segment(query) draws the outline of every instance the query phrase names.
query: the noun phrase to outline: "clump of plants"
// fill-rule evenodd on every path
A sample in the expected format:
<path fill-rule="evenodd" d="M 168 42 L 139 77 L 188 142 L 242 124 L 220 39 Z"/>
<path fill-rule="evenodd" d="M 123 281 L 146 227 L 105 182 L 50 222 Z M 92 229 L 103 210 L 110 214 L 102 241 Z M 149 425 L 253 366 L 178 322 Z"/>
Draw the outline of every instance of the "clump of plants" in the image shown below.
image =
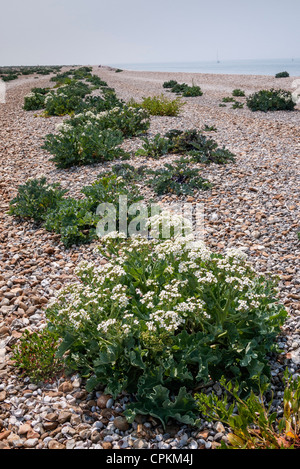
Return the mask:
<path fill-rule="evenodd" d="M 290 76 L 288 72 L 286 71 L 282 71 L 284 72 L 280 72 L 275 75 L 275 78 L 285 78 Z"/>
<path fill-rule="evenodd" d="M 233 89 L 232 96 L 237 97 L 245 97 L 245 92 L 243 90 L 239 89 L 235 89 L 234 91 Z"/>
<path fill-rule="evenodd" d="M 244 103 L 242 103 L 238 101 L 234 101 L 234 103 L 232 105 L 232 109 L 240 109 L 244 108 Z"/>
<path fill-rule="evenodd" d="M 234 161 L 234 155 L 228 150 L 224 148 L 219 148 L 217 143 L 212 139 L 207 138 L 203 133 L 195 129 L 184 131 L 174 129 L 167 132 L 165 136 L 170 140 L 170 153 L 180 153 L 190 155 L 195 162 L 206 164 L 216 163 L 214 164 L 223 164 Z"/>
<path fill-rule="evenodd" d="M 66 247 L 76 244 L 88 243 L 96 238 L 96 227 L 103 217 L 101 214 L 97 213 L 98 206 L 103 203 L 113 204 L 117 211 L 117 224 L 119 219 L 118 211 L 119 207 L 118 202 L 121 195 L 126 196 L 129 204 L 135 203 L 142 199 L 136 186 L 132 184 L 128 184 L 129 180 L 113 174 L 101 175 L 92 185 L 83 187 L 81 191 L 84 197 L 80 199 L 76 199 L 71 197 L 64 197 L 67 191 L 61 190 L 59 184 L 48 185 L 45 178 L 28 181 L 25 185 L 19 186 L 19 193 L 11 202 L 10 214 L 20 218 L 29 218 L 42 224 L 47 230 L 55 232 L 61 236 L 61 240 Z M 129 221 L 134 217 L 128 216 Z"/>
<path fill-rule="evenodd" d="M 167 89 L 170 89 L 171 92 L 182 95 L 184 97 L 192 97 L 201 96 L 204 94 L 199 86 L 195 85 L 190 86 L 185 83 L 181 83 L 181 84 L 174 80 L 169 80 L 171 81 L 165 82 L 163 83 L 163 87 Z"/>
<path fill-rule="evenodd" d="M 66 123 L 61 126 L 58 134 L 48 134 L 45 139 L 44 144 L 42 148 L 54 155 L 52 159 L 58 168 L 68 168 L 74 166 L 86 165 L 93 164 L 117 158 L 124 158 L 128 157 L 127 153 L 119 147 L 123 140 L 122 131 L 109 129 L 100 130 L 96 125 L 79 125 L 73 126 Z"/>
<path fill-rule="evenodd" d="M 174 80 L 170 80 L 163 83 L 163 88 L 170 89 L 174 87 L 174 86 L 178 84 L 178 82 Z"/>
<path fill-rule="evenodd" d="M 300 449 L 300 378 L 294 379 L 285 371 L 284 380 L 285 387 L 283 399 L 283 414 L 282 418 L 278 417 L 277 413 L 272 411 L 272 399 L 268 403 L 265 397 L 266 385 L 262 385 L 260 393 L 256 394 L 252 391 L 246 399 L 240 398 L 240 390 L 238 384 L 229 383 L 223 378 L 220 382 L 224 389 L 224 394 L 222 398 L 217 397 L 214 392 L 210 395 L 198 394 L 195 396 L 198 400 L 198 407 L 200 412 L 207 418 L 211 420 L 221 421 L 229 426 L 231 431 L 227 436 L 228 444 L 222 443 L 222 449 Z"/>
<path fill-rule="evenodd" d="M 140 107 L 146 110 L 150 115 L 161 116 L 178 116 L 182 109 L 185 103 L 181 101 L 179 97 L 173 100 L 169 100 L 165 95 L 161 94 L 162 95 L 158 96 L 143 98 L 143 101 L 140 103 L 136 103 L 132 100 L 129 104 L 132 106 Z"/>
<path fill-rule="evenodd" d="M 157 134 L 151 141 L 145 137 L 143 147 L 136 152 L 137 155 L 148 156 L 154 158 L 158 158 L 158 157 L 168 153 L 177 154 L 182 154 L 191 156 L 193 161 L 200 163 L 207 164 L 215 163 L 216 164 L 225 164 L 235 160 L 234 154 L 224 148 L 219 148 L 217 143 L 212 139 L 207 138 L 202 132 L 195 129 L 184 131 L 173 129 L 166 133 L 164 137 L 159 134 Z"/>
<path fill-rule="evenodd" d="M 57 299 L 47 310 L 48 327 L 60 337 L 62 342 L 59 348 L 59 355 L 69 370 L 75 371 L 87 378 L 86 388 L 90 392 L 99 385 L 105 386 L 105 392 L 115 397 L 124 391 L 134 394 L 135 400 L 128 405 L 125 414 L 130 422 L 139 414 L 149 414 L 161 420 L 164 425 L 172 418 L 187 424 L 194 424 L 198 410 L 192 391 L 208 382 L 220 380 L 223 375 L 228 380 L 236 380 L 243 390 L 250 391 L 257 381 L 265 382 L 271 378 L 267 355 L 273 349 L 275 339 L 286 317 L 286 310 L 278 303 L 274 280 L 257 273 L 246 260 L 243 251 L 229 250 L 223 254 L 212 252 L 201 242 L 179 235 L 172 239 L 160 240 L 153 235 L 163 220 L 159 215 L 149 220 L 153 240 L 138 235 L 121 243 L 118 233 L 114 232 L 102 239 L 102 255 L 106 256 L 107 263 L 100 266 L 91 262 L 81 263 L 76 270 L 78 280 L 61 291 Z M 177 217 L 171 224 L 178 234 L 179 221 Z"/>
<path fill-rule="evenodd" d="M 11 73 L 3 75 L 2 74 L 1 79 L 5 82 L 7 82 L 12 81 L 18 79 L 19 75 L 19 74 L 14 73 Z"/>
<path fill-rule="evenodd" d="M 118 177 L 122 177 L 124 180 L 129 181 L 136 181 L 141 180 L 144 176 L 146 171 L 146 167 L 144 166 L 135 167 L 127 163 L 119 163 L 117 164 L 112 166 L 111 170 L 112 174 L 116 175 Z"/>
<path fill-rule="evenodd" d="M 45 328 L 40 332 L 35 332 L 31 333 L 26 329 L 20 340 L 13 347 L 13 354 L 12 358 L 15 367 L 19 369 L 23 376 L 29 377 L 32 381 L 37 383 L 46 381 L 50 382 L 56 377 L 63 372 L 63 364 L 56 354 L 59 346 L 60 340 L 57 335 Z"/>
<path fill-rule="evenodd" d="M 223 103 L 227 103 L 236 101 L 233 99 L 235 98 L 228 96 L 230 97 L 224 97 L 222 100 Z"/>
<path fill-rule="evenodd" d="M 49 88 L 33 88 L 29 94 L 24 98 L 24 105 L 23 109 L 27 111 L 44 109 L 45 107 L 45 102 L 48 91 L 49 93 Z"/>
<path fill-rule="evenodd" d="M 76 165 L 85 165 L 120 158 L 126 159 L 130 156 L 119 146 L 125 138 L 139 135 L 145 132 L 149 128 L 150 122 L 148 113 L 143 109 L 125 105 L 101 112 L 87 111 L 75 115 L 67 121 L 57 126 L 58 134 L 47 134 L 42 148 L 47 150 L 54 156 L 53 160 L 59 168 L 65 168 Z"/>
<path fill-rule="evenodd" d="M 253 111 L 260 111 L 264 112 L 286 110 L 290 111 L 294 110 L 296 104 L 293 100 L 291 91 L 288 91 L 279 89 L 279 90 L 272 89 L 270 90 L 262 90 L 258 92 L 253 94 L 247 98 L 247 106 Z"/>
<path fill-rule="evenodd" d="M 47 75 L 51 73 L 56 73 L 62 68 L 58 66 L 41 66 L 33 67 L 21 66 L 19 67 L 0 67 L 0 78 L 4 81 L 9 81 L 16 80 L 21 75 L 30 75 L 32 74 Z"/>
<path fill-rule="evenodd" d="M 183 159 L 175 161 L 171 164 L 165 164 L 164 167 L 154 171 L 148 171 L 153 176 L 147 182 L 158 195 L 169 194 L 183 195 L 194 194 L 195 191 L 206 190 L 211 187 L 211 184 L 200 175 L 200 170 L 189 166 L 189 160 Z"/>
<path fill-rule="evenodd" d="M 156 159 L 168 153 L 171 147 L 170 148 L 170 143 L 169 139 L 168 139 L 161 137 L 161 134 L 156 134 L 152 140 L 150 140 L 146 137 L 142 138 L 143 144 L 142 148 L 139 149 L 136 153 L 137 156 L 145 156 Z"/>
<path fill-rule="evenodd" d="M 45 100 L 45 109 L 46 115 L 53 116 L 60 116 L 72 113 L 79 110 L 82 103 L 83 99 L 87 94 L 91 93 L 90 87 L 85 83 L 79 81 L 75 81 L 67 85 L 62 86 L 55 91 L 49 92 Z"/>
<path fill-rule="evenodd" d="M 44 221 L 47 212 L 51 209 L 55 210 L 57 206 L 62 200 L 67 191 L 62 189 L 58 183 L 49 184 L 44 176 L 38 179 L 30 179 L 24 184 L 19 186 L 17 196 L 11 200 L 9 214 L 21 218 L 31 218 L 38 222 Z"/>
<path fill-rule="evenodd" d="M 209 132 L 216 132 L 217 130 L 217 129 L 214 125 L 210 126 L 206 124 L 205 124 L 202 130 L 202 131 Z"/>

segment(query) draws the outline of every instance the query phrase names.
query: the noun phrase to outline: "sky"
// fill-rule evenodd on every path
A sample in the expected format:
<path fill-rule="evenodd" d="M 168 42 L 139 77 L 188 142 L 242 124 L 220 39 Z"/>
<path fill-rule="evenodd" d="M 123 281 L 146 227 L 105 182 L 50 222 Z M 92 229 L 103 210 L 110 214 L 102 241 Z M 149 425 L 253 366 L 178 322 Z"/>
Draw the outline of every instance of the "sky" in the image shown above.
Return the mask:
<path fill-rule="evenodd" d="M 80 65 L 103 65 L 129 63 L 178 62 L 215 61 L 218 55 L 221 60 L 293 58 L 300 58 L 300 0 L 45 0 L 0 0 L 0 65 Z"/>

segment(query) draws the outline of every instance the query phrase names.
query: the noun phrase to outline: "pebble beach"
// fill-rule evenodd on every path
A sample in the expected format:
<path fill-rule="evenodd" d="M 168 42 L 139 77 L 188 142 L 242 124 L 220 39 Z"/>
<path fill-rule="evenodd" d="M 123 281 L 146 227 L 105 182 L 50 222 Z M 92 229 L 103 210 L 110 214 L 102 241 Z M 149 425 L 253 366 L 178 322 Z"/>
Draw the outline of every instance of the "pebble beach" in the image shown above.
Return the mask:
<path fill-rule="evenodd" d="M 40 117 L 41 112 L 23 110 L 24 98 L 33 87 L 53 86 L 48 77 L 28 76 L 7 84 L 6 103 L 0 105 L 0 216 L 1 220 L 0 245 L 0 449 L 216 449 L 222 440 L 226 442 L 228 430 L 221 422 L 214 423 L 203 420 L 199 429 L 175 423 L 164 428 L 155 419 L 142 416 L 129 425 L 122 413 L 132 396 L 124 394 L 116 400 L 100 391 L 87 393 L 82 379 L 76 375 L 59 378 L 54 383 L 38 385 L 19 375 L 11 360 L 11 347 L 22 337 L 24 330 L 39 331 L 45 326 L 45 309 L 57 291 L 74 279 L 74 269 L 81 260 L 94 260 L 96 243 L 65 249 L 58 236 L 30 222 L 21 222 L 8 215 L 9 202 L 17 193 L 18 186 L 31 178 L 45 176 L 50 183 L 58 182 L 74 197 L 80 197 L 80 188 L 95 181 L 99 174 L 117 162 L 62 169 L 57 169 L 46 151 L 41 149 L 45 135 L 54 132 L 56 125 L 67 117 Z M 93 66 L 93 72 L 115 89 L 117 96 L 125 101 L 163 94 L 174 100 L 174 95 L 164 89 L 162 84 L 170 79 L 200 86 L 204 96 L 183 99 L 185 106 L 178 117 L 152 116 L 148 135 L 164 134 L 171 129 L 202 129 L 205 125 L 217 128 L 210 135 L 220 146 L 224 146 L 236 155 L 236 162 L 225 165 L 212 165 L 202 168 L 202 176 L 212 183 L 212 188 L 189 197 L 165 196 L 156 197 L 157 201 L 166 206 L 174 201 L 202 203 L 204 208 L 204 242 L 213 250 L 243 247 L 256 270 L 263 273 L 270 272 L 279 276 L 280 300 L 290 314 L 277 341 L 282 351 L 278 356 L 270 357 L 274 411 L 282 414 L 283 391 L 281 378 L 286 367 L 294 377 L 300 375 L 300 241 L 298 237 L 300 201 L 300 104 L 291 112 L 253 112 L 245 106 L 241 109 L 233 109 L 230 103 L 220 108 L 223 98 L 230 95 L 234 89 L 243 89 L 247 96 L 262 89 L 281 88 L 291 91 L 295 77 L 276 79 L 270 76 L 260 76 L 124 71 L 117 74 L 113 68 Z M 133 155 L 141 145 L 139 137 L 125 140 L 122 147 L 133 156 L 128 162 L 135 166 L 144 165 L 156 169 L 175 159 L 175 155 L 167 155 L 157 160 Z M 220 385 L 213 383 L 204 392 L 221 392 Z M 154 197 L 149 189 L 141 185 L 141 192 L 147 197 Z M 236 98 L 242 103 L 246 98 Z"/>

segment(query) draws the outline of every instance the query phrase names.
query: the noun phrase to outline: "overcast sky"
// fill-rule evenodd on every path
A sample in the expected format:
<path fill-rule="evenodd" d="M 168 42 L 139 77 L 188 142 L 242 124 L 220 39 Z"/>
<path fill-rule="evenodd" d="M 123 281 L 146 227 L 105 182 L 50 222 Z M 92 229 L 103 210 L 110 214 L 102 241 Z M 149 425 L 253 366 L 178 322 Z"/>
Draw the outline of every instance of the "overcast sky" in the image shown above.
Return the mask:
<path fill-rule="evenodd" d="M 216 60 L 217 52 L 222 60 L 271 58 L 300 58 L 300 0 L 7 0 L 0 0 L 0 65 L 68 64 L 93 64 L 171 62 Z"/>

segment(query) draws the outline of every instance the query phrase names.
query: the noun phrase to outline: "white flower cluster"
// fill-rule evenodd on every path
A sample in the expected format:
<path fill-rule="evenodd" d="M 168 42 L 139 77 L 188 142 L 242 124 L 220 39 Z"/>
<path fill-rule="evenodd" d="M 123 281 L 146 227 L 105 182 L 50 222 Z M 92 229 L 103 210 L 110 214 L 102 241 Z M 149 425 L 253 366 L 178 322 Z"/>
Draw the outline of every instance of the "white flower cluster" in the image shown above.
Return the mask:
<path fill-rule="evenodd" d="M 149 331 L 154 331 L 158 328 L 169 332 L 173 332 L 177 330 L 183 323 L 184 325 L 185 320 L 179 313 L 175 311 L 170 311 L 158 310 L 151 314 L 150 315 L 150 320 L 146 323 Z"/>
<path fill-rule="evenodd" d="M 107 333 L 111 325 L 112 325 L 116 324 L 117 320 L 115 319 L 109 319 L 107 320 L 102 322 L 98 324 L 97 329 L 99 331 L 103 331 L 103 332 Z"/>
<path fill-rule="evenodd" d="M 61 133 L 66 132 L 72 131 L 74 129 L 72 125 L 71 125 L 66 122 L 62 122 L 57 124 L 55 130 L 56 128 L 56 131 Z"/>

